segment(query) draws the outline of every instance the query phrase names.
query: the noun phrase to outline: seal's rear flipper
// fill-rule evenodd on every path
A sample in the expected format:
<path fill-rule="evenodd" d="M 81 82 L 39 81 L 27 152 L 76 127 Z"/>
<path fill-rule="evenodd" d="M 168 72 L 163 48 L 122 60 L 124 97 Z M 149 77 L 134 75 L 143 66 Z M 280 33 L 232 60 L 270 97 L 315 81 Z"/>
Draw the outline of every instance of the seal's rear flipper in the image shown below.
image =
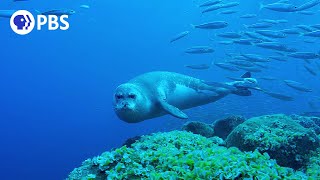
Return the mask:
<path fill-rule="evenodd" d="M 238 88 L 237 90 L 232 92 L 234 94 L 241 96 L 251 96 L 252 95 L 251 91 L 246 88 Z"/>
<path fill-rule="evenodd" d="M 175 117 L 182 119 L 188 119 L 188 116 L 179 109 L 178 108 L 171 105 L 166 102 L 167 101 L 162 100 L 161 102 L 160 100 L 160 104 L 165 111 Z"/>
<path fill-rule="evenodd" d="M 232 91 L 232 93 L 241 96 L 251 96 L 252 94 L 250 90 L 248 89 L 254 89 L 258 90 L 257 87 L 253 87 L 252 88 L 251 83 L 256 83 L 256 80 L 252 78 L 251 73 L 252 72 L 245 72 L 240 78 L 240 80 L 239 80 L 232 85 L 236 87 L 236 90 Z"/>
<path fill-rule="evenodd" d="M 251 78 L 251 72 L 247 72 L 245 73 L 240 77 L 243 78 Z"/>

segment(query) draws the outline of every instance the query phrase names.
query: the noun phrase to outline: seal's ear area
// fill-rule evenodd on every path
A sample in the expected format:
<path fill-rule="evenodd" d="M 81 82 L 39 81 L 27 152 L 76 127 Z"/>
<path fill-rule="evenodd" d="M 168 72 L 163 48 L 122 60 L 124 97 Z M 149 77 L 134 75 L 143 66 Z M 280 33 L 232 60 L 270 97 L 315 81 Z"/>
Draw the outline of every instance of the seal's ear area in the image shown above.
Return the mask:
<path fill-rule="evenodd" d="M 160 104 L 165 111 L 175 117 L 182 119 L 188 119 L 188 116 L 179 109 L 178 108 L 173 106 L 169 104 L 164 100 L 162 100 L 161 99 Z"/>

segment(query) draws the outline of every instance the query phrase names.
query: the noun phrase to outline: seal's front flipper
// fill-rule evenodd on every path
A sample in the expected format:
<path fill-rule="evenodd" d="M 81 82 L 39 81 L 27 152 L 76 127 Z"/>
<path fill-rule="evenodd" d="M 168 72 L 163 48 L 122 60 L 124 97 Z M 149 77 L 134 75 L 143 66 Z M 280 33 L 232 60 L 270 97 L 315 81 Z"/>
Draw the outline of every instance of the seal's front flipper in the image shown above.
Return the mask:
<path fill-rule="evenodd" d="M 160 104 L 165 111 L 175 117 L 182 119 L 186 119 L 189 117 L 179 109 L 178 108 L 173 106 L 169 104 L 164 100 L 163 100 L 159 102 L 161 103 Z"/>

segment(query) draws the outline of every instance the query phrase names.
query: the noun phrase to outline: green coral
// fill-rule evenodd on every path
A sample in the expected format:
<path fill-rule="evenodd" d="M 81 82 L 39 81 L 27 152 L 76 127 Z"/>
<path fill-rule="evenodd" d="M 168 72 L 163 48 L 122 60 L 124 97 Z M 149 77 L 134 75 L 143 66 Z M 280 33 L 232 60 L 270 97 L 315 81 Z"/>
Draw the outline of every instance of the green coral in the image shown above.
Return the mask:
<path fill-rule="evenodd" d="M 309 159 L 309 162 L 307 168 L 306 173 L 309 177 L 313 177 L 315 179 L 320 179 L 320 149 L 318 149 L 315 153 L 315 155 Z"/>
<path fill-rule="evenodd" d="M 277 115 L 270 115 L 257 117 L 249 119 L 232 131 L 226 140 L 227 145 L 228 147 L 235 146 L 244 151 L 252 151 L 257 150 L 262 153 L 266 152 L 281 165 L 298 169 L 305 166 L 313 150 L 316 150 L 319 146 L 319 139 L 313 131 L 305 128 L 296 122 L 289 116 L 279 114 Z"/>
<path fill-rule="evenodd" d="M 165 133 L 158 133 L 148 136 L 143 136 L 140 141 L 132 144 L 132 148 L 122 147 L 113 151 L 104 153 L 100 156 L 86 160 L 82 167 L 75 169 L 69 176 L 69 180 L 81 179 L 90 177 L 98 180 L 103 179 L 152 179 L 156 180 L 173 179 L 171 180 L 180 179 L 247 179 L 306 179 L 305 175 L 292 169 L 279 166 L 275 160 L 270 159 L 268 154 L 262 154 L 257 151 L 245 153 L 234 147 L 228 148 L 215 144 L 212 140 L 202 136 L 182 131 L 174 131 Z"/>

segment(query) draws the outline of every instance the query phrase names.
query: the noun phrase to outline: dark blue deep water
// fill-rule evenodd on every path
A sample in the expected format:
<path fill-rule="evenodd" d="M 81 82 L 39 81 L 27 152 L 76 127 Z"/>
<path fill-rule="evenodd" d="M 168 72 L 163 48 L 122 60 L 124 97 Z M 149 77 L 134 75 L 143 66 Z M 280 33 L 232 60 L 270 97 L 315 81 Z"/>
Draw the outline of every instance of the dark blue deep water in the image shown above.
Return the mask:
<path fill-rule="evenodd" d="M 238 77 L 246 71 L 230 72 L 215 66 L 207 70 L 195 70 L 184 68 L 185 64 L 194 64 L 209 63 L 213 61 L 222 62 L 229 58 L 225 53 L 249 53 L 264 56 L 278 55 L 274 51 L 252 46 L 235 44 L 221 45 L 218 41 L 227 40 L 214 35 L 218 33 L 232 31 L 239 32 L 255 30 L 245 28 L 244 24 L 254 24 L 260 19 L 286 19 L 287 23 L 274 25 L 270 30 L 278 30 L 290 28 L 296 25 L 311 25 L 320 23 L 320 5 L 309 9 L 315 15 L 305 15 L 297 13 L 281 13 L 265 9 L 259 10 L 259 3 L 271 3 L 271 2 L 239 0 L 241 5 L 231 8 L 240 12 L 228 15 L 217 14 L 220 10 L 202 15 L 198 6 L 200 1 L 144 0 L 105 1 L 91 0 L 69 1 L 39 1 L 31 0 L 26 2 L 1 2 L 0 9 L 25 9 L 34 13 L 36 9 L 41 11 L 62 8 L 74 9 L 76 13 L 69 17 L 70 28 L 66 31 L 36 31 L 24 36 L 17 35 L 10 28 L 8 18 L 0 18 L 0 121 L 0 149 L 1 159 L 0 172 L 2 180 L 17 179 L 40 179 L 53 180 L 66 178 L 69 172 L 80 165 L 83 160 L 119 146 L 129 137 L 161 131 L 166 131 L 178 128 L 185 122 L 170 116 L 165 116 L 135 124 L 128 124 L 118 119 L 113 110 L 112 103 L 113 92 L 117 86 L 142 73 L 158 70 L 173 71 L 202 79 L 223 82 L 230 81 L 227 76 Z M 274 81 L 259 80 L 259 85 L 265 89 L 294 97 L 294 101 L 287 102 L 272 98 L 262 93 L 254 91 L 252 96 L 246 97 L 231 95 L 217 102 L 185 111 L 192 120 L 208 122 L 234 114 L 249 117 L 274 113 L 299 114 L 306 111 L 317 111 L 317 107 L 309 106 L 310 102 L 319 101 L 320 92 L 319 77 L 311 74 L 304 68 L 305 60 L 289 58 L 287 62 L 274 61 L 267 63 L 269 68 L 259 73 L 253 73 L 253 77 L 273 76 L 278 79 Z M 319 39 L 306 37 L 301 35 L 291 35 L 278 41 L 300 51 L 318 53 L 319 49 Z M 221 20 L 229 22 L 229 26 L 223 29 L 209 30 L 195 29 L 190 25 Z M 211 46 L 216 51 L 212 54 L 200 55 L 191 55 L 183 53 L 186 48 L 199 45 Z M 292 89 L 283 83 L 284 79 L 295 80 L 314 91 L 306 93 Z M 169 40 L 178 33 L 187 30 L 191 32 L 188 36 L 170 45 Z M 257 14 L 258 17 L 250 19 L 240 19 L 238 16 L 249 13 Z M 310 65 L 320 74 L 314 61 L 320 61 L 314 58 Z M 79 8 L 82 4 L 89 5 L 89 9 Z M 289 3 L 302 4 L 302 1 L 293 0 Z M 313 43 L 305 43 L 305 39 L 312 40 Z"/>

